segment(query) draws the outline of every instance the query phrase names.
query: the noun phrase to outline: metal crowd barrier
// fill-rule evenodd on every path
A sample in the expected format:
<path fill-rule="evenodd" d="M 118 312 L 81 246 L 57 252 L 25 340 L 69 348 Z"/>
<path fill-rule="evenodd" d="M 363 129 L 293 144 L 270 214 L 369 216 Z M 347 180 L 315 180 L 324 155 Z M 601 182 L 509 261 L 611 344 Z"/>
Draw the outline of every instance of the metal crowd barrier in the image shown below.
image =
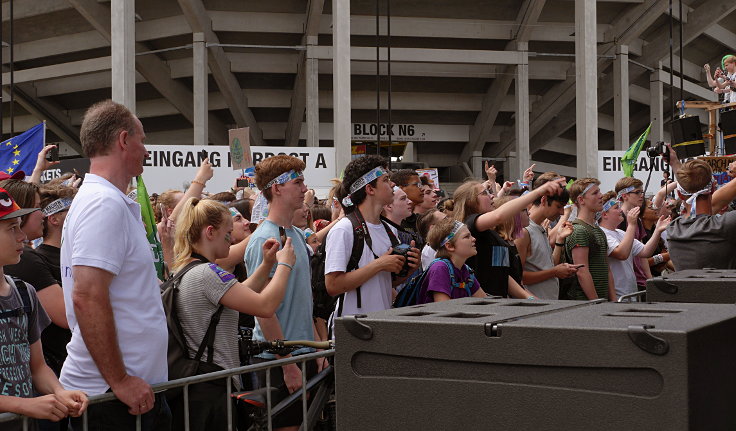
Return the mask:
<path fill-rule="evenodd" d="M 232 377 L 263 370 L 267 370 L 266 375 L 268 426 L 268 430 L 272 431 L 272 422 L 271 377 L 270 369 L 290 364 L 300 363 L 302 371 L 302 384 L 301 393 L 303 416 L 304 421 L 307 417 L 306 362 L 313 359 L 334 356 L 335 350 L 331 349 L 277 360 L 199 375 L 170 381 L 151 386 L 155 394 L 174 388 L 183 388 L 185 424 L 185 431 L 189 431 L 189 386 L 198 383 L 227 378 L 226 394 L 228 398 L 232 392 Z M 0 418 L 0 424 L 15 420 L 22 419 L 23 431 L 29 431 L 30 417 L 12 413 L 1 413 Z M 117 399 L 113 393 L 106 393 L 89 397 L 89 405 L 97 404 Z M 87 412 L 83 413 L 83 431 L 88 431 Z M 232 402 L 227 402 L 227 417 L 232 419 Z M 141 431 L 141 416 L 137 415 L 136 431 Z M 228 431 L 233 431 L 232 420 L 228 420 Z"/>

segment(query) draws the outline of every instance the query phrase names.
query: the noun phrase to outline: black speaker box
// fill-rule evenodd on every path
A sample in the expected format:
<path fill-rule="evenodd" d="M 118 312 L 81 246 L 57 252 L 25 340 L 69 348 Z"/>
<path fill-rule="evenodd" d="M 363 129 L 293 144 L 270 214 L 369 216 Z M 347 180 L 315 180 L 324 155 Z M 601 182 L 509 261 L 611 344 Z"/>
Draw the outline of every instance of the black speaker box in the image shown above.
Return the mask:
<path fill-rule="evenodd" d="M 720 125 L 724 138 L 725 154 L 736 154 L 736 110 L 731 110 L 720 113 Z"/>
<path fill-rule="evenodd" d="M 736 270 L 718 269 L 704 268 L 706 269 L 693 269 L 680 271 L 653 278 L 647 281 L 647 300 L 657 302 L 680 302 L 703 303 L 717 303 L 736 304 Z"/>
<path fill-rule="evenodd" d="M 674 430 L 735 429 L 736 377 L 736 344 L 730 338 L 736 329 L 736 306 L 722 304 L 620 303 L 467 298 L 337 319 L 335 323 L 337 428 L 343 430 L 532 430 L 536 429 L 593 430 Z"/>
<path fill-rule="evenodd" d="M 679 118 L 673 121 L 673 133 L 672 146 L 675 150 L 679 159 L 694 157 L 705 154 L 705 144 L 703 138 L 699 117 L 695 116 Z"/>

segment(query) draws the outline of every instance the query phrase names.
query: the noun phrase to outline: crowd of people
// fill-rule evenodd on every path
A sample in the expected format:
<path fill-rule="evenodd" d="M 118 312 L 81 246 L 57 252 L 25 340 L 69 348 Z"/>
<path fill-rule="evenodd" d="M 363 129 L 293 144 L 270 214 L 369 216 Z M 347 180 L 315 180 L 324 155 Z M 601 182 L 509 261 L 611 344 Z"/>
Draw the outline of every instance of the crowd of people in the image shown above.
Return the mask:
<path fill-rule="evenodd" d="M 669 160 L 675 182 L 666 177 L 658 194 L 647 197 L 641 180 L 621 177 L 613 190 L 601 190 L 597 178 L 567 179 L 551 171 L 535 176 L 532 165 L 518 182 L 496 183 L 496 167 L 485 164 L 486 178 L 465 180 L 450 197 L 442 197 L 428 178 L 408 169 L 390 171 L 387 159 L 373 154 L 350 161 L 324 201 L 304 184 L 304 161 L 284 154 L 268 158 L 255 165 L 256 191 L 237 187 L 214 194 L 203 193 L 214 171 L 206 159 L 185 191 L 170 190 L 152 197 L 166 270 L 161 276 L 156 272 L 138 201 L 129 197 L 131 180 L 143 172 L 145 132 L 139 120 L 123 106 L 108 100 L 90 107 L 80 128 L 82 145 L 92 164 L 84 178 L 69 174 L 42 186 L 37 171 L 26 181 L 22 173 L 0 180 L 0 279 L 0 412 L 15 412 L 38 419 L 41 429 L 82 429 L 81 413 L 87 411 L 89 429 L 133 429 L 138 414 L 144 430 L 183 429 L 184 399 L 153 392 L 150 386 L 167 381 L 167 318 L 161 299 L 161 284 L 172 275 L 181 274 L 175 305 L 190 355 L 200 352 L 199 374 L 284 357 L 267 353 L 250 358 L 241 356 L 239 332 L 251 327 L 253 340 L 324 340 L 331 338 L 335 317 L 390 309 L 404 292 L 416 289 L 412 304 L 492 295 L 528 301 L 618 299 L 645 289 L 646 281 L 667 271 L 701 267 L 735 268 L 736 257 L 728 252 L 736 220 L 730 205 L 736 196 L 736 180 L 717 189 L 709 165 L 697 159 L 680 164 L 674 155 Z M 214 381 L 189 386 L 190 430 L 228 429 L 225 383 Z M 293 364 L 274 369 L 269 380 L 284 396 L 302 387 L 302 368 Z M 302 421 L 300 404 L 275 419 L 274 428 L 293 429 Z M 263 387 L 264 373 L 232 379 L 234 389 Z M 115 401 L 88 405 L 88 396 L 114 392 Z M 309 377 L 324 368 L 325 360 L 310 360 L 305 369 Z M 202 347 L 213 321 L 215 326 L 211 344 Z M 44 149 L 36 170 L 47 169 Z M 288 356 L 313 351 L 305 347 Z M 736 177 L 736 162 L 728 170 Z"/>

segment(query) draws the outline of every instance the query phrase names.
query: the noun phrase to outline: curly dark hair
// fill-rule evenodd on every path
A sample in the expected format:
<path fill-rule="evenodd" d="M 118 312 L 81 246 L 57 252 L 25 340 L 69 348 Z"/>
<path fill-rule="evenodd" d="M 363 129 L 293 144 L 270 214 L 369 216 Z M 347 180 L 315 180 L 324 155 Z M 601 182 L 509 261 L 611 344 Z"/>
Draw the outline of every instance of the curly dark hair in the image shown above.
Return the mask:
<path fill-rule="evenodd" d="M 369 155 L 353 160 L 345 167 L 343 181 L 338 191 L 337 196 L 340 201 L 348 195 L 350 186 L 358 180 L 362 176 L 377 167 L 382 167 L 387 168 L 388 164 L 388 160 L 382 156 L 374 155 Z M 351 195 L 351 199 L 354 205 L 345 208 L 345 213 L 350 213 L 360 204 L 365 200 L 366 196 L 365 186 Z M 375 188 L 377 180 L 368 183 Z"/>

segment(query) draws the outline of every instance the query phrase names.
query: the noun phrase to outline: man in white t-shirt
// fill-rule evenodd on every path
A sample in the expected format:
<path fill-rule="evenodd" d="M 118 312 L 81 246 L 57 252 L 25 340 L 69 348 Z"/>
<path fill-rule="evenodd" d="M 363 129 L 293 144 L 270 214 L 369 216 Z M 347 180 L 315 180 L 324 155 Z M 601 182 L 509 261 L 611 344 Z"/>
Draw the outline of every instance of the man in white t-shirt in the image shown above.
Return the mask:
<path fill-rule="evenodd" d="M 617 299 L 624 295 L 638 292 L 633 260 L 634 257 L 643 258 L 651 257 L 656 249 L 661 234 L 667 227 L 670 221 L 670 217 L 660 217 L 649 240 L 644 244 L 635 238 L 640 207 L 635 207 L 626 214 L 627 224 L 626 232 L 616 227 L 625 219 L 615 192 L 609 192 L 603 195 L 604 203 L 599 225 L 607 237 L 607 253 L 609 257 L 609 265 L 613 278 Z"/>
<path fill-rule="evenodd" d="M 60 380 L 65 388 L 82 390 L 91 396 L 113 391 L 118 400 L 90 406 L 88 420 L 90 429 L 135 429 L 136 415 L 142 415 L 142 430 L 165 430 L 170 428 L 171 414 L 162 393 L 154 395 L 150 385 L 168 381 L 167 356 L 168 332 L 151 250 L 142 221 L 139 204 L 128 197 L 125 192 L 133 177 L 142 174 L 144 160 L 148 155 L 144 145 L 145 134 L 141 122 L 124 106 L 108 100 L 94 105 L 87 110 L 81 128 L 80 138 L 85 153 L 90 159 L 90 170 L 68 212 L 62 232 L 61 268 L 66 314 L 73 337 L 67 346 L 68 356 L 62 369 Z M 71 421 L 75 430 L 83 427 L 80 419 Z"/>
<path fill-rule="evenodd" d="M 384 206 L 393 203 L 393 184 L 390 179 L 386 160 L 379 156 L 367 156 L 351 161 L 345 168 L 342 188 L 338 193 L 348 216 L 340 220 L 329 232 L 326 241 L 325 282 L 328 293 L 334 296 L 341 295 L 336 306 L 334 317 L 389 309 L 392 305 L 394 292 L 393 287 L 403 282 L 406 277 L 398 278 L 392 275 L 401 272 L 406 257 L 391 254 L 392 244 L 391 236 L 395 236 L 397 231 L 381 220 L 380 216 Z M 365 236 L 362 255 L 355 270 L 346 272 L 353 245 L 354 235 L 353 223 L 352 219 L 357 220 Z M 409 275 L 418 267 L 420 260 L 420 252 L 412 241 L 409 257 Z"/>

